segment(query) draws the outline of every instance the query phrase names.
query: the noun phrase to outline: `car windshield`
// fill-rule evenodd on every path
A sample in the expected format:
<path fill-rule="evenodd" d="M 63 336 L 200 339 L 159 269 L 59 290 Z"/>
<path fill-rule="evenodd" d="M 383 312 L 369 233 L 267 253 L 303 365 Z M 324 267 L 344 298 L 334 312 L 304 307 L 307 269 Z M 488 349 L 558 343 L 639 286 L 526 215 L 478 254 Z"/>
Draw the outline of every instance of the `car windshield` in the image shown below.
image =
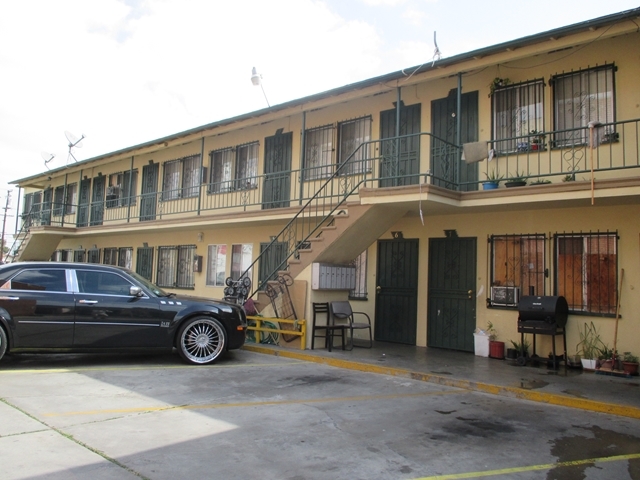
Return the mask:
<path fill-rule="evenodd" d="M 147 289 L 151 291 L 155 295 L 161 297 L 167 297 L 175 295 L 165 291 L 145 278 L 136 273 L 137 272 L 129 271 L 130 275 L 134 278 Z"/>

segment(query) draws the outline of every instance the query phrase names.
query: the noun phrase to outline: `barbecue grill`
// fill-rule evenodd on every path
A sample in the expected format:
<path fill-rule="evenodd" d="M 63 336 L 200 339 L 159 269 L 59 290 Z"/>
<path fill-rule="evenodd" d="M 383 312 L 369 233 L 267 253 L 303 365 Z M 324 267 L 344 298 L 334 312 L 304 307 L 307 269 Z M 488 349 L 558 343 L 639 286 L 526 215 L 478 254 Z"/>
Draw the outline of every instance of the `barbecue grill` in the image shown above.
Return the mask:
<path fill-rule="evenodd" d="M 536 354 L 536 335 L 552 335 L 552 351 L 554 367 L 557 367 L 556 344 L 556 335 L 562 335 L 564 352 L 562 356 L 566 365 L 566 349 L 566 326 L 568 315 L 568 304 L 566 300 L 563 296 L 537 296 L 531 295 L 521 297 L 518 306 L 518 331 L 521 335 L 521 345 L 524 346 L 524 334 L 528 333 L 533 334 L 533 352 L 531 358 L 535 361 L 538 357 Z M 520 365 L 525 365 L 527 360 L 522 350 L 516 362 Z"/>

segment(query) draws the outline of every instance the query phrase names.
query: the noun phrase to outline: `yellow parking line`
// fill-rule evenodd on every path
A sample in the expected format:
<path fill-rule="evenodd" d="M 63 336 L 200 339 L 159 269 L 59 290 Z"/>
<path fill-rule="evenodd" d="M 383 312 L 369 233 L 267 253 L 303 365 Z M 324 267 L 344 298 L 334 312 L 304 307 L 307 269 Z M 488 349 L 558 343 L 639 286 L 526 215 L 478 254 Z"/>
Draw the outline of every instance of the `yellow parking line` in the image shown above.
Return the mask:
<path fill-rule="evenodd" d="M 546 464 L 492 470 L 488 471 L 468 472 L 456 474 L 450 474 L 422 477 L 412 480 L 453 480 L 484 477 L 492 476 L 509 475 L 516 473 L 553 469 L 561 467 L 568 467 L 607 462 L 624 461 L 634 459 L 640 459 L 640 453 L 630 454 L 569 461 Z"/>
<path fill-rule="evenodd" d="M 82 415 L 113 414 L 152 412 L 168 410 L 195 410 L 249 407 L 317 403 L 340 402 L 363 401 L 420 397 L 458 394 L 467 392 L 463 390 L 455 390 L 453 391 L 428 392 L 397 394 L 379 395 L 367 395 L 344 397 L 336 397 L 290 400 L 249 402 L 206 404 L 152 407 L 144 407 L 121 409 L 110 409 L 56 413 L 45 413 L 44 416 L 49 417 L 76 416 Z"/>
<path fill-rule="evenodd" d="M 330 357 L 324 357 L 291 350 L 277 350 L 266 347 L 245 344 L 242 348 L 253 352 L 300 360 L 357 371 L 403 377 L 435 384 L 513 398 L 577 409 L 626 417 L 640 419 L 640 408 L 631 406 L 597 401 L 544 392 L 528 390 L 516 387 L 502 386 L 469 380 L 446 377 L 441 375 L 418 372 L 400 368 L 377 365 Z"/>

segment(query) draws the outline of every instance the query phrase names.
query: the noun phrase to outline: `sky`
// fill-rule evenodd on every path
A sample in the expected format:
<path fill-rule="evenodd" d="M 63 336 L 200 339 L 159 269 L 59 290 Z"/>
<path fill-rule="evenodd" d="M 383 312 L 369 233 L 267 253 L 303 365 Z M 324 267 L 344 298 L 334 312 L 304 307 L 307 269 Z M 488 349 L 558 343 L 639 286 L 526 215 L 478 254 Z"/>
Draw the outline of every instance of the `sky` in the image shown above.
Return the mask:
<path fill-rule="evenodd" d="M 443 58 L 640 6 L 638 0 L 582 1 L 578 4 L 564 0 L 506 1 L 487 0 L 207 0 L 0 0 L 0 208 L 3 213 L 11 190 L 6 232 L 14 232 L 18 190 L 10 182 L 71 163 L 66 132 L 84 140 L 72 153 L 77 160 L 84 160 L 213 122 L 274 105 L 431 61 L 434 53 L 434 31 Z M 264 92 L 250 82 L 252 66 L 262 75 Z M 53 158 L 46 166 L 42 155 Z"/>

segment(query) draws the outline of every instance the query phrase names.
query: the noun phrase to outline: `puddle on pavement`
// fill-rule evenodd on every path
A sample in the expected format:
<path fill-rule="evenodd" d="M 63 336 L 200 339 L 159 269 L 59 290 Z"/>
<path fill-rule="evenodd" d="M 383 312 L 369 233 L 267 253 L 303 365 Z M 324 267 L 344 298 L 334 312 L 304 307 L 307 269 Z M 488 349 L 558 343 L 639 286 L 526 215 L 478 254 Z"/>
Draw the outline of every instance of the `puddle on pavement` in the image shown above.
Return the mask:
<path fill-rule="evenodd" d="M 542 388 L 548 385 L 549 385 L 549 383 L 544 381 L 538 380 L 529 380 L 523 379 L 520 383 L 520 388 L 526 389 L 529 390 Z"/>
<path fill-rule="evenodd" d="M 451 372 L 443 371 L 431 371 L 431 373 L 438 375 L 452 375 L 452 373 Z"/>
<path fill-rule="evenodd" d="M 562 393 L 564 393 L 568 395 L 573 396 L 577 398 L 581 398 L 585 399 L 587 398 L 582 392 L 575 390 L 563 390 Z"/>
<path fill-rule="evenodd" d="M 581 460 L 588 458 L 607 457 L 640 453 L 640 437 L 603 429 L 597 426 L 590 427 L 578 427 L 592 434 L 561 437 L 549 442 L 553 445 L 549 453 L 557 458 L 557 462 L 567 462 Z M 594 463 L 562 467 L 558 467 L 547 472 L 546 480 L 570 480 L 587 478 L 587 468 L 597 468 Z M 629 459 L 627 463 L 628 472 L 631 479 L 640 479 L 640 459 Z"/>

